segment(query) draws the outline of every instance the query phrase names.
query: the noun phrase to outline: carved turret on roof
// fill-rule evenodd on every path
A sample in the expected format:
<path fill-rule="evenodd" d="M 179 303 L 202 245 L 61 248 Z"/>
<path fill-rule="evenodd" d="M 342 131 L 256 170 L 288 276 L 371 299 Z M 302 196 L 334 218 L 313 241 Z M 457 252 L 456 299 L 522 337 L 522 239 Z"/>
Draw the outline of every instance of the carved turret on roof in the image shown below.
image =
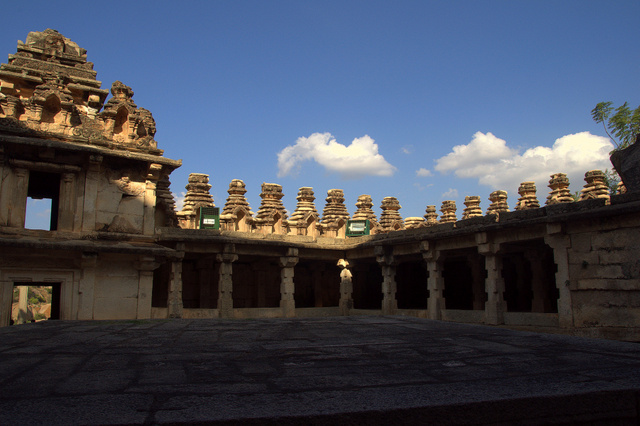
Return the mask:
<path fill-rule="evenodd" d="M 314 237 L 318 235 L 318 230 L 319 214 L 314 204 L 315 198 L 313 188 L 309 187 L 301 187 L 296 198 L 297 200 L 297 205 L 295 211 L 288 220 L 290 232 L 296 235 L 306 235 Z"/>
<path fill-rule="evenodd" d="M 466 196 L 464 203 L 466 207 L 463 211 L 462 219 L 467 219 L 475 217 L 479 217 L 484 216 L 480 207 L 481 197 L 479 196 Z"/>
<path fill-rule="evenodd" d="M 178 220 L 175 208 L 175 200 L 171 191 L 170 190 L 170 181 L 168 175 L 164 175 L 158 182 L 156 188 L 157 205 L 156 218 L 157 216 L 156 222 L 157 226 L 178 227 Z"/>
<path fill-rule="evenodd" d="M 187 190 L 182 209 L 177 215 L 180 222 L 180 227 L 188 229 L 193 229 L 197 228 L 197 217 L 200 207 L 214 207 L 214 201 L 209 192 L 211 186 L 209 183 L 209 175 L 200 173 L 191 173 L 188 179 L 188 183 L 185 187 Z"/>
<path fill-rule="evenodd" d="M 508 212 L 509 210 L 507 200 L 508 196 L 507 191 L 502 190 L 498 190 L 492 192 L 489 197 L 491 203 L 487 210 L 487 214 L 498 214 L 501 212 Z"/>
<path fill-rule="evenodd" d="M 131 88 L 119 82 L 114 83 L 111 90 L 113 96 L 106 105 L 104 111 L 100 112 L 109 92 L 101 88 L 101 82 L 96 80 L 96 73 L 91 62 L 87 62 L 86 50 L 54 30 L 48 29 L 42 32 L 30 32 L 25 43 L 19 41 L 16 55 L 9 55 L 8 63 L 0 65 L 0 127 L 4 132 L 39 138 L 54 138 L 70 143 L 78 142 L 104 146 L 114 149 L 162 155 L 154 139 L 156 129 L 154 120 L 150 112 L 135 105 L 132 100 L 133 92 Z"/>
<path fill-rule="evenodd" d="M 287 217 L 287 213 L 281 200 L 284 196 L 281 185 L 272 183 L 262 183 L 262 190 L 260 195 L 261 199 L 261 205 L 254 220 L 257 231 L 264 234 L 286 234 L 288 226 Z"/>
<path fill-rule="evenodd" d="M 435 205 L 428 205 L 426 208 L 426 214 L 424 215 L 425 221 L 425 226 L 432 226 L 438 223 L 438 216 Z"/>
<path fill-rule="evenodd" d="M 355 204 L 357 208 L 356 212 L 353 214 L 352 219 L 355 220 L 369 220 L 370 228 L 370 234 L 372 235 L 378 232 L 379 224 L 376 216 L 372 208 L 373 206 L 372 196 L 365 194 L 359 196 Z"/>
<path fill-rule="evenodd" d="M 326 203 L 323 212 L 321 223 L 322 232 L 324 236 L 338 238 L 345 238 L 347 221 L 348 221 L 350 217 L 344 202 L 345 200 L 343 190 L 339 189 L 330 189 L 327 193 Z"/>
<path fill-rule="evenodd" d="M 552 175 L 549 183 L 549 187 L 551 191 L 547 197 L 546 204 L 549 205 L 560 203 L 569 203 L 574 201 L 569 189 L 569 180 L 566 174 L 562 173 L 557 173 Z"/>
<path fill-rule="evenodd" d="M 254 212 L 252 212 L 249 204 L 245 197 L 246 191 L 245 183 L 239 179 L 234 179 L 230 182 L 228 192 L 229 196 L 226 201 L 224 208 L 221 213 L 220 218 L 221 229 L 225 230 L 246 232 L 250 232 L 252 225 Z"/>
<path fill-rule="evenodd" d="M 380 224 L 381 232 L 389 232 L 404 229 L 404 222 L 399 212 L 401 206 L 396 197 L 385 197 L 382 201 L 381 205 L 382 213 L 380 219 Z"/>
<path fill-rule="evenodd" d="M 457 207 L 456 209 L 456 204 L 454 200 L 446 200 L 442 202 L 441 210 L 442 214 L 440 218 L 440 223 L 452 223 L 457 221 L 456 213 Z"/>
<path fill-rule="evenodd" d="M 517 190 L 520 196 L 514 210 L 522 210 L 535 209 L 540 207 L 539 202 L 536 195 L 536 187 L 535 182 L 532 181 L 522 182 Z"/>
<path fill-rule="evenodd" d="M 405 229 L 414 229 L 419 228 L 424 226 L 424 222 L 425 222 L 424 218 L 420 217 L 408 217 L 404 219 Z"/>
<path fill-rule="evenodd" d="M 580 201 L 591 199 L 600 198 L 605 199 L 608 205 L 610 199 L 609 190 L 605 183 L 605 174 L 600 170 L 592 170 L 585 173 L 585 179 L 586 183 L 581 191 Z"/>

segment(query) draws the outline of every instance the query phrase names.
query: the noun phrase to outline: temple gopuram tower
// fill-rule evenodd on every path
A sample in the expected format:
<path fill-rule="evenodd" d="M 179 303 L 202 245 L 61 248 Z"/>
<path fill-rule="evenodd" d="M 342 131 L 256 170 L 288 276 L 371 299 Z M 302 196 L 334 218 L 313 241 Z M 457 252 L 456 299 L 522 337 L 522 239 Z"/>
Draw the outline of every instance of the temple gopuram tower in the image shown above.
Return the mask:
<path fill-rule="evenodd" d="M 246 191 L 245 184 L 241 179 L 234 179 L 230 182 L 228 192 L 229 196 L 226 201 L 225 206 L 220 216 L 221 229 L 225 230 L 245 232 L 250 232 L 253 221 L 253 213 L 245 196 Z"/>
<path fill-rule="evenodd" d="M 169 188 L 169 176 L 182 162 L 164 157 L 155 140 L 156 126 L 151 112 L 134 104 L 132 88 L 117 80 L 111 87 L 111 98 L 107 101 L 109 90 L 102 89 L 85 49 L 56 31 L 29 32 L 25 42 L 19 41 L 16 54 L 9 55 L 8 63 L 0 65 L 0 227 L 22 237 L 11 246 L 0 244 L 0 274 L 11 274 L 11 281 L 0 281 L 0 326 L 8 325 L 11 302 L 2 295 L 11 295 L 14 282 L 51 282 L 52 292 L 59 298 L 54 315 L 60 319 L 102 319 L 151 318 L 151 304 L 154 270 L 174 252 L 156 243 L 156 227 L 176 226 L 175 203 Z M 46 229 L 28 229 L 29 198 L 47 200 L 51 207 Z M 39 242 L 36 248 L 29 241 L 34 235 Z M 19 259 L 7 264 L 8 258 Z"/>
<path fill-rule="evenodd" d="M 347 221 L 349 220 L 349 214 L 344 203 L 345 200 L 343 190 L 339 189 L 329 189 L 327 195 L 326 202 L 321 221 L 322 232 L 324 236 L 338 238 L 345 238 Z"/>
<path fill-rule="evenodd" d="M 265 234 L 286 234 L 288 228 L 287 213 L 281 200 L 284 196 L 281 185 L 272 183 L 263 183 L 260 196 L 262 200 L 261 205 L 254 220 L 257 232 Z"/>
<path fill-rule="evenodd" d="M 297 205 L 295 211 L 289 219 L 289 223 L 290 231 L 295 235 L 306 235 L 316 237 L 318 234 L 318 227 L 319 215 L 314 204 L 315 198 L 313 190 L 311 187 L 303 187 L 299 189 L 297 197 Z"/>

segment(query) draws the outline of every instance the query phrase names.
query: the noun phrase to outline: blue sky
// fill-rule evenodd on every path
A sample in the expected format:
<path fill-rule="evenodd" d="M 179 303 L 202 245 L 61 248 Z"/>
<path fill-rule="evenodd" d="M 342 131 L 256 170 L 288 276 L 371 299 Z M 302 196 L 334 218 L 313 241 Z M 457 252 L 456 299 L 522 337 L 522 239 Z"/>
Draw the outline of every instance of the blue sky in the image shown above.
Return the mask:
<path fill-rule="evenodd" d="M 584 171 L 609 167 L 607 152 L 612 149 L 601 126 L 591 120 L 590 111 L 600 100 L 637 105 L 640 64 L 638 49 L 640 2 L 636 1 L 239 1 L 165 2 L 11 2 L 2 5 L 3 24 L 0 28 L 0 55 L 15 53 L 17 40 L 25 40 L 28 32 L 54 28 L 86 49 L 105 90 L 117 79 L 133 88 L 135 104 L 151 111 L 157 123 L 156 139 L 168 158 L 183 159 L 183 166 L 171 175 L 172 191 L 180 197 L 190 172 L 209 173 L 215 205 L 223 207 L 231 179 L 244 179 L 251 209 L 258 211 L 262 181 L 283 184 L 285 208 L 294 212 L 298 187 L 313 186 L 319 212 L 324 206 L 327 189 L 343 188 L 348 210 L 353 214 L 359 194 L 371 194 L 378 217 L 383 196 L 398 197 L 403 217 L 424 215 L 427 204 L 440 207 L 443 200 L 456 200 L 460 218 L 465 195 L 480 195 L 485 212 L 491 190 L 507 189 L 511 209 L 516 203 L 519 182 L 535 179 L 541 203 L 546 199 L 550 173 L 568 172 L 573 192 L 582 188 Z"/>

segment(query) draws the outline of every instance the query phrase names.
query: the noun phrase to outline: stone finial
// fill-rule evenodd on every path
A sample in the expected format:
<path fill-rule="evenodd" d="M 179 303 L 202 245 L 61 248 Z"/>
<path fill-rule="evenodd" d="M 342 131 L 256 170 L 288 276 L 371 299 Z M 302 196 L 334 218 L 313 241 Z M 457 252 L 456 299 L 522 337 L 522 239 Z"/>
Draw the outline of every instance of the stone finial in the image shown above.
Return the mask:
<path fill-rule="evenodd" d="M 546 205 L 550 205 L 560 203 L 566 203 L 575 202 L 569 190 L 569 181 L 566 174 L 562 173 L 557 173 L 552 175 L 548 185 L 551 190 L 548 196 L 546 201 Z"/>
<path fill-rule="evenodd" d="M 316 226 L 319 219 L 319 214 L 316 209 L 314 202 L 315 198 L 313 189 L 310 187 L 301 187 L 296 198 L 297 200 L 297 205 L 295 210 L 288 222 L 292 232 L 295 230 L 296 235 L 310 235 L 315 236 Z"/>
<path fill-rule="evenodd" d="M 426 214 L 424 215 L 425 221 L 425 226 L 430 226 L 434 225 L 438 223 L 438 215 L 436 211 L 436 206 L 434 205 L 428 205 L 426 208 Z"/>
<path fill-rule="evenodd" d="M 399 213 L 401 206 L 395 197 L 385 197 L 382 201 L 381 205 L 382 213 L 380 219 L 380 223 L 381 232 L 386 232 L 404 229 L 404 223 L 400 214 Z"/>
<path fill-rule="evenodd" d="M 287 213 L 283 205 L 281 200 L 284 196 L 281 185 L 272 183 L 263 183 L 260 196 L 262 200 L 261 205 L 254 220 L 259 231 L 266 234 L 273 233 L 281 234 L 286 233 L 287 221 Z"/>
<path fill-rule="evenodd" d="M 188 180 L 188 184 L 184 187 L 187 191 L 184 201 L 182 212 L 189 214 L 196 211 L 200 207 L 214 207 L 214 201 L 208 190 L 212 187 L 209 183 L 209 175 L 198 173 L 190 173 Z"/>
<path fill-rule="evenodd" d="M 326 203 L 323 212 L 321 222 L 321 229 L 326 236 L 333 237 L 344 237 L 346 230 L 346 224 L 350 217 L 344 202 L 345 200 L 343 190 L 339 189 L 330 189 L 327 193 Z"/>
<path fill-rule="evenodd" d="M 245 197 L 246 191 L 245 183 L 239 179 L 234 179 L 230 182 L 228 192 L 229 196 L 226 201 L 224 208 L 221 213 L 220 218 L 221 227 L 225 230 L 230 230 L 246 232 L 250 231 L 251 222 L 253 221 L 254 212 L 252 212 L 249 204 Z"/>
<path fill-rule="evenodd" d="M 182 210 L 176 214 L 180 227 L 187 229 L 195 229 L 198 227 L 197 222 L 198 211 L 200 207 L 214 207 L 214 201 L 209 192 L 211 186 L 209 183 L 209 175 L 198 173 L 191 173 L 188 179 L 188 183 L 185 187 L 187 191 L 184 201 Z"/>
<path fill-rule="evenodd" d="M 601 198 L 605 199 L 607 203 L 609 203 L 610 197 L 608 188 L 605 184 L 605 173 L 599 170 L 592 170 L 585 173 L 585 179 L 586 183 L 581 191 L 580 201 L 582 201 L 590 199 Z"/>
<path fill-rule="evenodd" d="M 404 219 L 405 228 L 408 229 L 414 229 L 419 228 L 423 226 L 425 221 L 424 218 L 420 217 L 408 217 Z"/>
<path fill-rule="evenodd" d="M 355 220 L 369 220 L 370 228 L 370 234 L 372 235 L 378 232 L 379 225 L 375 214 L 372 208 L 373 206 L 372 196 L 365 194 L 359 196 L 356 203 L 357 211 L 353 214 L 352 219 Z"/>
<path fill-rule="evenodd" d="M 479 217 L 483 216 L 482 211 L 480 207 L 481 197 L 479 196 L 466 196 L 464 203 L 466 207 L 463 212 L 462 219 L 467 219 L 475 217 Z"/>
<path fill-rule="evenodd" d="M 520 196 L 516 205 L 515 210 L 523 210 L 539 208 L 540 206 L 536 194 L 537 189 L 536 188 L 535 182 L 531 181 L 522 182 L 518 188 L 518 192 Z"/>
<path fill-rule="evenodd" d="M 446 200 L 442 202 L 441 210 L 442 214 L 440 219 L 440 223 L 452 223 L 457 221 L 456 212 L 457 209 L 455 201 L 451 200 Z"/>
<path fill-rule="evenodd" d="M 498 190 L 491 193 L 489 199 L 491 203 L 487 211 L 487 214 L 497 214 L 501 212 L 508 212 L 509 210 L 507 202 L 507 192 L 503 190 Z"/>

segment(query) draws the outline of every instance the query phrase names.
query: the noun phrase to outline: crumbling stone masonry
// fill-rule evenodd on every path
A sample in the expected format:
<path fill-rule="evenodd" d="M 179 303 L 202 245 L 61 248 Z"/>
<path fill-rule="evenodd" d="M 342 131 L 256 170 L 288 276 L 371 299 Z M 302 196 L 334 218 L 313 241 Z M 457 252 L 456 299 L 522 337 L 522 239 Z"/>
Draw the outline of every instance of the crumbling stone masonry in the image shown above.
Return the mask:
<path fill-rule="evenodd" d="M 553 174 L 546 206 L 539 207 L 534 182 L 522 183 L 515 211 L 509 211 L 504 191 L 492 192 L 488 214 L 481 215 L 478 196 L 467 197 L 461 220 L 457 220 L 453 201 L 443 202 L 439 221 L 435 205 L 427 205 L 425 217 L 401 219 L 399 201 L 391 196 L 382 200 L 382 213 L 378 224 L 370 195 L 359 196 L 353 218 L 370 220 L 371 235 L 345 238 L 348 214 L 342 189 L 329 190 L 322 218 L 317 212 L 311 187 L 300 188 L 296 210 L 290 218 L 282 205 L 282 186 L 271 183 L 261 185 L 262 203 L 255 216 L 245 199 L 245 183 L 236 178 L 229 185 L 229 196 L 220 214 L 221 229 L 198 229 L 198 207 L 213 207 L 208 174 L 190 175 L 184 209 L 176 213 L 168 177 L 182 162 L 165 158 L 155 142 L 155 123 L 150 112 L 133 103 L 133 90 L 119 81 L 112 84 L 110 100 L 86 58 L 86 51 L 54 30 L 30 33 L 0 70 L 0 326 L 9 326 L 13 288 L 17 285 L 50 285 L 56 289 L 58 317 L 66 320 L 160 318 L 231 318 L 395 314 L 452 321 L 558 331 L 579 335 L 640 341 L 640 195 L 635 191 L 607 197 L 599 171 L 589 171 L 578 203 L 569 194 L 566 174 Z M 27 198 L 51 200 L 51 230 L 25 230 Z"/>

